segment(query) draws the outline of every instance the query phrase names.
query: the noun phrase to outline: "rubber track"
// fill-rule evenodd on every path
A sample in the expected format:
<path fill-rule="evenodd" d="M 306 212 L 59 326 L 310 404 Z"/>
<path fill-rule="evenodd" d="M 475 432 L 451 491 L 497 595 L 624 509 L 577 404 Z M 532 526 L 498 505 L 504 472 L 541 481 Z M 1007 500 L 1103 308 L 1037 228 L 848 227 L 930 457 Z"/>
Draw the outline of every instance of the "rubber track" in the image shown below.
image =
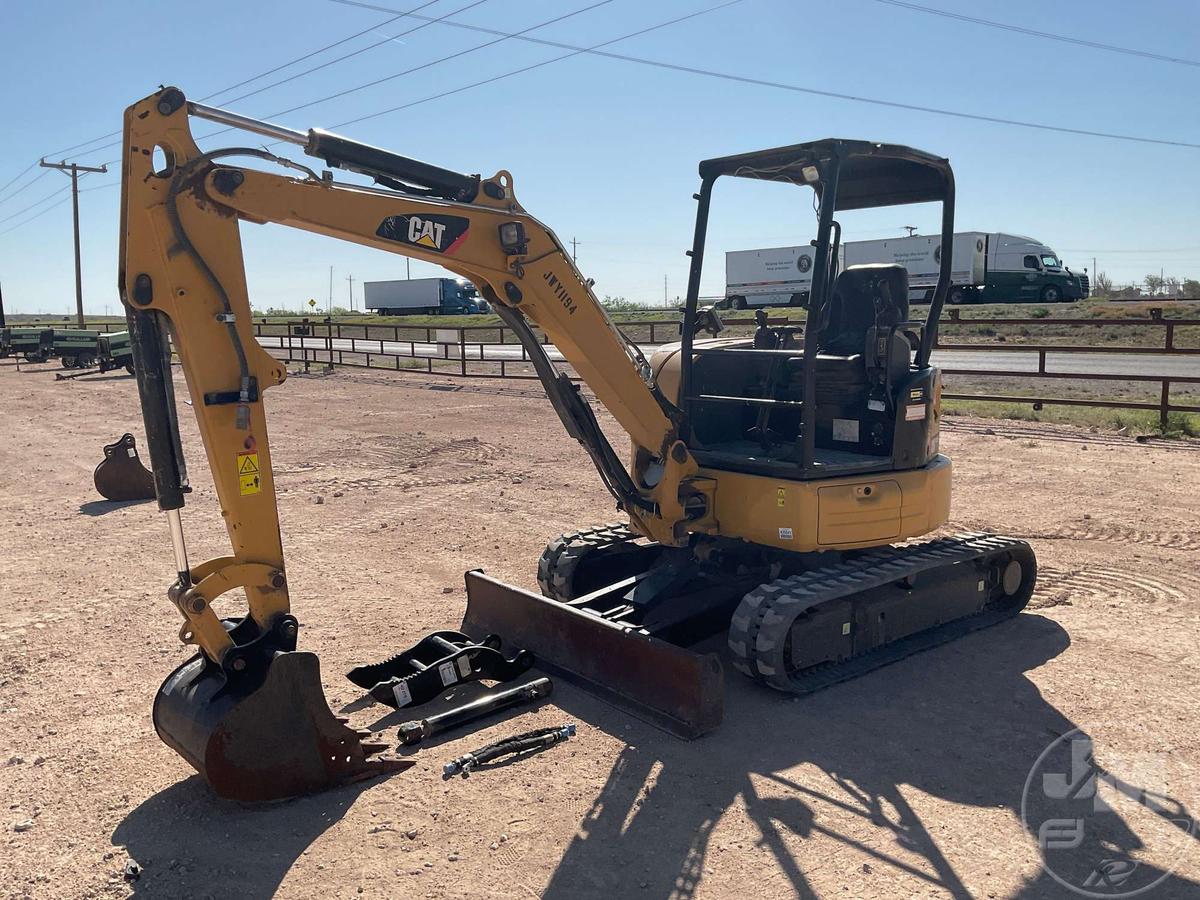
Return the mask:
<path fill-rule="evenodd" d="M 571 582 L 576 567 L 585 554 L 635 540 L 642 537 L 623 522 L 601 526 L 597 526 L 562 535 L 549 543 L 540 558 L 538 564 L 538 583 L 543 595 L 552 599 L 563 601 L 574 599 Z"/>
<path fill-rule="evenodd" d="M 871 650 L 842 662 L 819 666 L 800 677 L 788 673 L 780 663 L 787 634 L 798 616 L 816 607 L 938 568 L 1016 550 L 1037 570 L 1032 550 L 1023 540 L 985 533 L 969 533 L 915 545 L 878 548 L 841 564 L 813 570 L 767 583 L 747 593 L 732 616 L 728 639 L 733 666 L 746 675 L 782 691 L 801 695 L 813 692 L 1007 619 L 1023 609 L 1032 593 L 1033 583 L 1030 579 L 1023 596 L 1015 596 L 1001 608 L 986 609 L 974 615 L 956 619 Z"/>

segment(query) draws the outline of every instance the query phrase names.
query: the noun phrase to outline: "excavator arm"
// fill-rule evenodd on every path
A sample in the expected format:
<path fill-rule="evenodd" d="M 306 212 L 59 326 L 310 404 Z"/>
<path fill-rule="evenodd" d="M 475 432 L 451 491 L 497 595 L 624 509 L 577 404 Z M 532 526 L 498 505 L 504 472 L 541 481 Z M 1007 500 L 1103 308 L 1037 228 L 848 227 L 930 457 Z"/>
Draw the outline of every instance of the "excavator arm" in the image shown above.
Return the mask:
<path fill-rule="evenodd" d="M 176 601 L 187 621 L 185 635 L 217 663 L 236 647 L 210 607 L 218 594 L 240 586 L 248 596 L 250 616 L 264 629 L 289 612 L 262 394 L 285 379 L 285 368 L 254 341 L 239 230 L 240 222 L 277 223 L 433 263 L 471 280 L 525 345 L 567 431 L 589 451 L 604 481 L 639 531 L 660 542 L 675 543 L 685 536 L 676 526 L 686 519 L 680 487 L 697 468 L 677 434 L 677 411 L 661 394 L 638 355 L 607 315 L 553 233 L 521 207 L 505 170 L 488 179 L 454 173 L 318 131 L 295 132 L 190 103 L 172 87 L 133 105 L 126 113 L 122 208 L 121 285 L 139 358 L 143 404 L 160 503 L 171 515 L 180 579 Z M 167 359 L 168 334 L 185 376 L 235 555 L 188 568 L 178 518 L 187 481 L 178 442 Z M 293 142 L 330 164 L 372 175 L 384 188 L 343 185 L 265 151 L 247 148 L 201 153 L 190 132 L 193 116 L 209 118 Z M 664 473 L 650 486 L 624 468 L 574 384 L 551 365 L 529 325 L 540 328 L 639 448 L 638 456 Z M 301 170 L 294 176 L 232 165 L 233 157 L 256 159 Z"/>
<path fill-rule="evenodd" d="M 463 175 L 316 130 L 298 132 L 188 102 L 179 89 L 166 87 L 125 111 L 119 287 L 127 310 L 158 503 L 168 516 L 178 577 L 168 594 L 184 618 L 180 639 L 197 647 L 198 656 L 167 679 L 155 704 L 155 722 L 161 736 L 210 779 L 219 792 L 248 799 L 244 762 L 231 762 L 230 721 L 253 719 L 245 698 L 256 697 L 261 714 L 272 706 L 270 684 L 294 695 L 308 720 L 272 729 L 293 737 L 308 726 L 318 747 L 357 746 L 333 720 L 310 673 L 292 673 L 290 685 L 279 674 L 307 655 L 295 652 L 297 623 L 291 613 L 263 401 L 266 390 L 284 382 L 286 369 L 254 340 L 239 230 L 242 222 L 281 224 L 437 264 L 471 280 L 524 344 L 564 426 L 588 451 L 609 490 L 638 532 L 665 545 L 686 542 L 688 517 L 712 506 L 706 479 L 694 479 L 698 467 L 678 435 L 678 412 L 656 388 L 644 359 L 612 323 L 554 234 L 521 207 L 505 170 L 489 178 Z M 179 357 L 233 552 L 194 566 L 188 562 L 180 512 L 189 489 L 181 447 L 170 365 L 172 350 Z M 247 147 L 201 152 L 190 126 L 197 116 L 294 144 L 330 165 L 371 176 L 379 187 L 348 185 L 263 149 Z M 289 765 L 260 768 L 258 793 L 277 797 L 377 770 L 356 750 L 337 771 L 321 771 L 322 752 Z M 530 327 L 538 326 L 632 439 L 635 448 L 633 473 L 622 464 L 575 384 L 552 365 Z M 236 588 L 244 591 L 249 609 L 241 619 L 222 618 L 213 603 Z M 288 768 L 313 772 L 307 782 L 261 786 Z M 291 169 L 283 175 L 232 163 L 233 159 Z M 209 697 L 203 716 L 197 712 L 197 697 Z M 263 738 L 251 728 L 246 747 Z M 223 789 L 217 771 L 232 773 Z"/>

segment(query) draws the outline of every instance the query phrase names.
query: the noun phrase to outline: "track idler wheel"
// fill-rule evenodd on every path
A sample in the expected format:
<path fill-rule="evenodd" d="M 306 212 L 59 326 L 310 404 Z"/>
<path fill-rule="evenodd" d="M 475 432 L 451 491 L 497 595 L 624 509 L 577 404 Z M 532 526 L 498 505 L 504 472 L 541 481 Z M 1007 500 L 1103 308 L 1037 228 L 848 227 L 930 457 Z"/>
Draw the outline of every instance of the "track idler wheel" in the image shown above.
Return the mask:
<path fill-rule="evenodd" d="M 355 731 L 331 711 L 322 692 L 318 657 L 308 651 L 277 652 L 264 671 L 233 676 L 200 654 L 174 671 L 160 687 L 153 706 L 153 723 L 160 738 L 193 766 L 220 797 L 243 802 L 273 801 L 318 792 L 332 787 L 401 771 L 413 765 L 410 760 L 370 759 L 388 745 L 362 741 L 370 733 Z"/>

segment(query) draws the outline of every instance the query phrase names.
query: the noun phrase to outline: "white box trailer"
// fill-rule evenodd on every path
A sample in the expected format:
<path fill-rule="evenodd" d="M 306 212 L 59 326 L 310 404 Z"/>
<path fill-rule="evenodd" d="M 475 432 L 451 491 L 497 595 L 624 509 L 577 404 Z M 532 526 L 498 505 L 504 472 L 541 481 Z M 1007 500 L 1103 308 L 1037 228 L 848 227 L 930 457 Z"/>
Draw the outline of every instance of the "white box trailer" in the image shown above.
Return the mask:
<path fill-rule="evenodd" d="M 1036 239 L 1007 233 L 962 232 L 954 235 L 952 249 L 951 287 L 948 297 L 950 303 L 1037 300 L 1049 302 L 1087 298 L 1090 286 L 1087 274 L 1075 274 L 1065 267 L 1051 248 Z M 811 283 L 813 248 L 808 245 L 727 252 L 726 257 L 727 283 L 725 305 L 735 308 L 799 305 L 806 302 Z M 900 264 L 909 271 L 910 301 L 929 301 L 939 277 L 941 259 L 940 236 L 917 235 L 891 239 L 845 242 L 840 251 L 840 268 L 863 264 Z"/>
<path fill-rule="evenodd" d="M 941 235 L 915 235 L 894 239 L 848 242 L 843 246 L 842 261 L 843 267 L 865 264 L 889 263 L 902 265 L 908 270 L 910 297 L 922 297 L 936 286 L 940 272 L 941 260 Z M 987 263 L 988 235 L 978 232 L 964 232 L 953 235 L 951 281 L 953 285 L 983 285 L 986 279 Z"/>
<path fill-rule="evenodd" d="M 811 287 L 814 248 L 809 245 L 800 246 L 731 251 L 726 253 L 726 305 L 738 309 L 759 306 L 796 306 L 806 301 Z"/>
<path fill-rule="evenodd" d="M 365 307 L 381 314 L 396 315 L 425 313 L 430 314 L 471 314 L 479 311 L 473 291 L 453 279 L 433 277 L 427 278 L 381 281 L 364 283 Z"/>

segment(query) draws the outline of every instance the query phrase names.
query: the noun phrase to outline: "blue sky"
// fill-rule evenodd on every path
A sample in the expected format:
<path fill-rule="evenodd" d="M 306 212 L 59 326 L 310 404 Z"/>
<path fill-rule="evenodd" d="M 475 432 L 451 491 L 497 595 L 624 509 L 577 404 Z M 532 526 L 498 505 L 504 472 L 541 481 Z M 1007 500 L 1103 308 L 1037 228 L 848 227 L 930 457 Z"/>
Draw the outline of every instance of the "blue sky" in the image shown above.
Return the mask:
<path fill-rule="evenodd" d="M 1012 231 L 1036 236 L 1058 250 L 1072 268 L 1097 267 L 1122 283 L 1159 270 L 1200 278 L 1200 235 L 1195 216 L 1200 189 L 1200 150 L 1055 133 L 893 109 L 584 55 L 340 129 L 349 136 L 465 172 L 513 171 L 518 198 L 565 241 L 579 239 L 579 268 L 597 282 L 596 292 L 654 302 L 683 293 L 699 159 L 830 136 L 904 143 L 950 157 L 957 174 L 959 230 Z M 5 51 L 0 57 L 0 186 L 39 158 L 119 129 L 123 108 L 163 84 L 175 84 L 196 100 L 366 28 L 370 33 L 266 78 L 216 95 L 210 102 L 298 128 L 327 127 L 561 55 L 564 51 L 511 39 L 297 112 L 280 111 L 463 51 L 493 39 L 464 29 L 416 21 L 323 0 L 212 0 L 194 8 L 146 0 L 45 4 L 6 0 L 0 15 Z M 745 0 L 734 5 L 610 46 L 613 52 L 841 93 L 1061 126 L 1200 143 L 1196 104 L 1200 67 L 1157 61 L 983 27 L 868 0 Z M 74 308 L 70 212 L 65 175 L 34 168 L 0 197 L 0 273 L 7 310 L 54 313 Z M 1199 58 L 1200 5 L 1181 2 L 922 0 L 926 5 L 1044 31 L 1191 59 Z M 361 281 L 404 277 L 404 259 L 273 226 L 242 226 L 253 304 L 297 308 L 311 296 L 324 303 L 334 266 L 334 302 L 346 306 L 350 274 L 361 307 Z M 723 290 L 723 250 L 806 242 L 814 224 L 808 194 L 785 186 L 738 183 L 717 197 L 703 287 L 711 295 Z M 116 285 L 119 178 L 115 173 L 84 178 L 81 199 L 85 306 L 91 313 L 119 312 Z M 529 34 L 586 47 L 705 8 L 721 0 L 614 0 Z M 513 32 L 586 7 L 598 0 L 435 0 L 421 13 Z M 845 216 L 846 239 L 900 235 L 904 224 L 935 231 L 936 207 L 910 207 Z M 234 103 L 238 96 L 375 42 L 381 46 Z M 98 141 L 68 157 L 93 166 L 120 154 Z M 424 0 L 371 0 L 407 12 Z M 438 272 L 414 262 L 413 277 Z"/>

